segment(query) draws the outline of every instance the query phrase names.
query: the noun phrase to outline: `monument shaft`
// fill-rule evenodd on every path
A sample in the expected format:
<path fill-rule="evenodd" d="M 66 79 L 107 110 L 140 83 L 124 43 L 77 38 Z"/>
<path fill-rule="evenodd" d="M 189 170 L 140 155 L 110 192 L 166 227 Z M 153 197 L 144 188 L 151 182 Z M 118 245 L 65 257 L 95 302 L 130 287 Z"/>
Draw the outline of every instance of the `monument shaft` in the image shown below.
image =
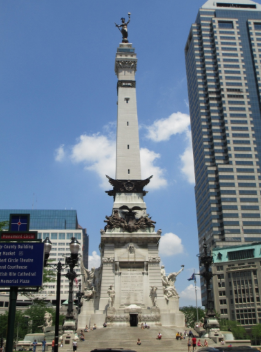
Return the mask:
<path fill-rule="evenodd" d="M 118 78 L 117 90 L 118 96 L 117 136 L 116 159 L 116 179 L 133 180 L 141 180 L 141 174 L 140 157 L 138 124 L 136 94 L 136 86 L 135 75 L 137 63 L 136 55 L 130 43 L 121 43 L 117 51 L 115 65 L 115 72 Z"/>
<path fill-rule="evenodd" d="M 185 325 L 183 313 L 179 312 L 179 298 L 174 285 L 177 276 L 183 269 L 176 273 L 166 275 L 164 268 L 160 268 L 159 243 L 161 236 L 161 230 L 155 231 L 155 223 L 146 212 L 146 204 L 143 199 L 147 192 L 142 189 L 150 182 L 151 177 L 145 180 L 141 180 L 141 172 L 136 95 L 136 85 L 135 76 L 137 61 L 135 51 L 131 43 L 124 42 L 118 46 L 114 68 L 118 78 L 117 88 L 118 99 L 116 179 L 108 178 L 114 189 L 106 192 L 114 198 L 112 214 L 106 217 L 104 230 L 101 230 L 101 241 L 100 245 L 101 259 L 101 268 L 88 270 L 82 265 L 82 269 L 84 276 L 84 296 L 86 300 L 79 316 L 78 328 L 83 328 L 88 325 L 107 323 L 111 325 L 128 325 L 137 326 L 139 322 L 146 322 L 152 325 L 177 326 L 181 327 Z"/>

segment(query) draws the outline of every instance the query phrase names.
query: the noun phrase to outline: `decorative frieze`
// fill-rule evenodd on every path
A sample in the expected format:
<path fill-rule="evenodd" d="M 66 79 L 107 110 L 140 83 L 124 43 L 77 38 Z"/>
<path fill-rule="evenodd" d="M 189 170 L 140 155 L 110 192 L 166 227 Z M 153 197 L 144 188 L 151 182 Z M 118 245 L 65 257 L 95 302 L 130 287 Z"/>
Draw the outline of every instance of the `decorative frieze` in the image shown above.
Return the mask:
<path fill-rule="evenodd" d="M 136 81 L 126 80 L 119 80 L 117 84 L 117 88 L 121 87 L 124 88 L 136 88 Z"/>
<path fill-rule="evenodd" d="M 160 257 L 149 257 L 148 260 L 149 263 L 160 263 L 161 260 Z"/>
<path fill-rule="evenodd" d="M 114 258 L 110 257 L 103 257 L 102 259 L 102 263 L 105 264 L 115 263 L 114 262 Z"/>
<path fill-rule="evenodd" d="M 116 69 L 127 68 L 128 68 L 132 69 L 136 71 L 137 69 L 137 60 L 135 59 L 133 60 L 116 60 L 115 65 L 116 65 Z"/>

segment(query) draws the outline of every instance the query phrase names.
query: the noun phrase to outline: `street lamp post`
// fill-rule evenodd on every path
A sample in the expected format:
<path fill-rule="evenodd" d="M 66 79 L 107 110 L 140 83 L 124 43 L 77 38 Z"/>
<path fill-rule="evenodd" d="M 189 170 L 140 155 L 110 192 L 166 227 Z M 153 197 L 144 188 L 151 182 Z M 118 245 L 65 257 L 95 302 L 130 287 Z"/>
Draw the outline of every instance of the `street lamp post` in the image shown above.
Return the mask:
<path fill-rule="evenodd" d="M 79 284 L 79 289 L 76 295 L 78 301 L 77 306 L 78 310 L 77 311 L 78 316 L 80 314 L 81 310 L 82 303 L 81 300 L 84 294 L 85 293 L 81 292 L 81 280 L 78 280 Z"/>
<path fill-rule="evenodd" d="M 69 290 L 68 305 L 66 317 L 68 319 L 74 319 L 73 310 L 73 283 L 76 277 L 78 276 L 74 270 L 74 267 L 77 265 L 78 261 L 78 254 L 80 246 L 80 245 L 76 238 L 72 238 L 71 241 L 70 246 L 71 256 L 65 258 L 66 263 L 69 267 L 69 269 L 65 277 L 68 278 L 69 282 Z"/>
<path fill-rule="evenodd" d="M 47 260 L 49 256 L 52 246 L 52 244 L 48 237 L 44 241 L 45 263 L 44 261 L 45 266 L 50 266 L 56 269 L 57 273 L 56 299 L 56 305 L 55 336 L 55 343 L 54 352 L 58 352 L 59 340 L 59 326 L 60 304 L 60 294 L 61 276 L 61 272 L 64 267 L 69 267 L 69 271 L 65 276 L 70 280 L 69 285 L 69 294 L 67 314 L 66 318 L 73 318 L 73 280 L 78 276 L 73 269 L 77 264 L 78 260 L 78 254 L 80 246 L 79 242 L 73 237 L 71 238 L 70 247 L 71 256 L 65 258 L 65 264 L 62 264 L 60 261 L 56 264 L 47 264 Z"/>
<path fill-rule="evenodd" d="M 198 255 L 200 261 L 199 265 L 204 267 L 204 271 L 205 272 L 198 274 L 204 278 L 206 284 L 207 296 L 206 313 L 204 321 L 204 325 L 206 324 L 207 318 L 214 317 L 215 317 L 214 304 L 213 299 L 212 299 L 210 283 L 214 275 L 210 269 L 213 262 L 213 256 L 211 256 L 208 252 L 207 245 L 204 237 L 203 242 L 203 253 Z"/>

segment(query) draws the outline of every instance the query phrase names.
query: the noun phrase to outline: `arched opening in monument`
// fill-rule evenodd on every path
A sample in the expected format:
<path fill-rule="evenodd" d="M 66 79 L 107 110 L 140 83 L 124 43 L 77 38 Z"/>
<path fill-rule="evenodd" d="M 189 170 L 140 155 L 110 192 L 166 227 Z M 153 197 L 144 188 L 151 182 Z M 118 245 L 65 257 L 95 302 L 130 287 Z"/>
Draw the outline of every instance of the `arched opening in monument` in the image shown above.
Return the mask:
<path fill-rule="evenodd" d="M 130 314 L 130 326 L 138 326 L 138 314 L 132 314 L 134 313 Z"/>

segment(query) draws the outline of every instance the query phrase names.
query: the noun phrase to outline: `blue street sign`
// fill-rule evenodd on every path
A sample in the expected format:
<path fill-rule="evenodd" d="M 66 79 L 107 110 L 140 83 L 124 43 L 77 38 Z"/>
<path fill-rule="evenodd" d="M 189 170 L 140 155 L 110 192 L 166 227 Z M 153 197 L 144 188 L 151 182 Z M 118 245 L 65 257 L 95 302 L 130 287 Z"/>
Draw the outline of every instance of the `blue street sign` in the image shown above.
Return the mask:
<path fill-rule="evenodd" d="M 42 286 L 43 276 L 44 252 L 44 243 L 24 243 L 6 243 L 0 242 L 0 287 L 21 286 L 39 287 Z"/>

